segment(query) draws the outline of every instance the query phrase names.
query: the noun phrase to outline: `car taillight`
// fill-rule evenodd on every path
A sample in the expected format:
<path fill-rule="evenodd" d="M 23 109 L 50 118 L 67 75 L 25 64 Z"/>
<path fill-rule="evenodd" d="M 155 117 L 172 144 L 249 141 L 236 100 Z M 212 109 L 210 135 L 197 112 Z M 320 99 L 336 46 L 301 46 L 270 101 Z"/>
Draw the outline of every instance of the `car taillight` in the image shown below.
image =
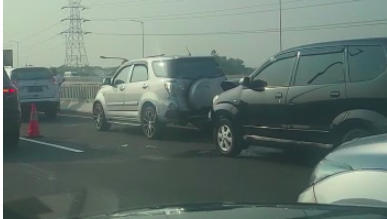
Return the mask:
<path fill-rule="evenodd" d="M 52 82 L 53 84 L 57 84 L 57 80 L 54 78 L 52 78 Z"/>
<path fill-rule="evenodd" d="M 3 89 L 3 95 L 4 93 L 11 94 L 16 94 L 17 92 L 17 90 L 13 88 L 9 88 L 11 89 Z"/>
<path fill-rule="evenodd" d="M 178 87 L 176 82 L 165 82 L 165 87 L 169 94 L 173 97 L 177 97 L 178 95 Z"/>

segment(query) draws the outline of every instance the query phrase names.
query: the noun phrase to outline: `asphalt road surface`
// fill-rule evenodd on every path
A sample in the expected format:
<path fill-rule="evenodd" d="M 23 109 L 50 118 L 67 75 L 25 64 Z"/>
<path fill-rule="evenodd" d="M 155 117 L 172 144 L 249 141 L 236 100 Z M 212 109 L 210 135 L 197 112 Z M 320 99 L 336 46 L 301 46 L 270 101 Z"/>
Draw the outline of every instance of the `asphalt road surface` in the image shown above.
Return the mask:
<path fill-rule="evenodd" d="M 43 138 L 30 140 L 22 138 L 19 149 L 4 151 L 4 213 L 19 218 L 64 218 L 75 215 L 92 215 L 128 209 L 192 203 L 233 202 L 245 202 L 261 204 L 280 204 L 295 203 L 300 192 L 306 188 L 313 167 L 300 156 L 292 155 L 281 150 L 262 147 L 251 147 L 238 158 L 227 158 L 219 156 L 215 151 L 210 136 L 193 129 L 169 128 L 168 133 L 162 141 L 153 141 L 145 139 L 139 129 L 115 126 L 108 132 L 99 132 L 94 129 L 92 120 L 86 116 L 70 115 L 62 115 L 51 121 L 40 114 L 39 119 L 40 130 Z M 26 134 L 27 124 L 22 124 L 22 135 Z"/>

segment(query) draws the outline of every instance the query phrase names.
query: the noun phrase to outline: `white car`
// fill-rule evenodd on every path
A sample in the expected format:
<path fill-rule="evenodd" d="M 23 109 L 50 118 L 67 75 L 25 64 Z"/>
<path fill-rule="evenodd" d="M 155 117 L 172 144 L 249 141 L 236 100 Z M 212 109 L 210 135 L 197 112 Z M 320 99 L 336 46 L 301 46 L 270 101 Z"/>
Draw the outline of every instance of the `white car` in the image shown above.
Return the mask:
<path fill-rule="evenodd" d="M 45 112 L 48 117 L 52 118 L 56 117 L 59 108 L 60 100 L 60 92 L 59 87 L 55 79 L 48 68 L 44 67 L 37 67 L 20 67 L 11 69 L 7 73 L 13 84 L 17 87 L 22 111 L 23 119 L 27 119 L 31 108 L 31 104 L 34 103 L 36 106 L 37 111 Z"/>
<path fill-rule="evenodd" d="M 379 207 L 387 208 L 387 134 L 364 138 L 352 141 L 342 145 L 323 159 L 316 167 L 310 181 L 310 187 L 305 190 L 299 197 L 298 202 L 305 203 L 344 205 L 349 205 Z"/>

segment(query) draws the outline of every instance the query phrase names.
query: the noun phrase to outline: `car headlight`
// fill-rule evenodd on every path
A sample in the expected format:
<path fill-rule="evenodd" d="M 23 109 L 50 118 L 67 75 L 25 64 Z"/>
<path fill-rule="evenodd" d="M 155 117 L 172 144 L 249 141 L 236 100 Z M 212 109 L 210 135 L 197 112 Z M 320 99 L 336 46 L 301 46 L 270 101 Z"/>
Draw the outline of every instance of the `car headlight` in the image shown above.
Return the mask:
<path fill-rule="evenodd" d="M 314 171 L 310 180 L 310 185 L 313 185 L 324 179 L 328 177 L 336 174 L 353 170 L 352 167 L 346 164 L 342 163 L 340 163 L 324 159 L 324 160 L 319 163 L 316 167 Z"/>
<path fill-rule="evenodd" d="M 213 105 L 219 97 L 219 95 L 216 95 L 213 99 Z"/>

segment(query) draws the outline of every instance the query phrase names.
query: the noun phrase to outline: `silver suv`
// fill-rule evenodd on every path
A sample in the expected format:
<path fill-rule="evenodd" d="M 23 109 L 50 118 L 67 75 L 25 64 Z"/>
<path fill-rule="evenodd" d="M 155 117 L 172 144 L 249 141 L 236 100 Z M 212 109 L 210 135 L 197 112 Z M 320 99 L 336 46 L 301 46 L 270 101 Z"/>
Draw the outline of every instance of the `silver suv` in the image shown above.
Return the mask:
<path fill-rule="evenodd" d="M 52 118 L 56 117 L 59 108 L 60 100 L 60 92 L 59 87 L 55 79 L 48 68 L 44 67 L 17 67 L 19 68 L 14 68 L 8 71 L 8 75 L 14 85 L 17 87 L 22 111 L 23 120 L 27 120 L 28 118 L 32 103 L 36 104 L 37 111 L 45 112 L 48 117 Z"/>
<path fill-rule="evenodd" d="M 204 129 L 208 113 L 212 108 L 212 101 L 215 96 L 223 91 L 223 83 L 226 79 L 223 71 L 216 61 L 214 57 L 210 56 L 199 57 L 197 56 L 182 56 L 172 57 L 160 56 L 158 57 L 150 57 L 126 62 L 118 69 L 112 78 L 105 78 L 102 87 L 98 92 L 94 101 L 93 110 L 95 125 L 97 130 L 104 131 L 108 130 L 112 123 L 135 126 L 141 126 L 146 137 L 150 139 L 158 138 L 164 132 L 166 123 L 172 123 L 181 125 L 185 125 L 191 123 L 199 128 Z"/>

